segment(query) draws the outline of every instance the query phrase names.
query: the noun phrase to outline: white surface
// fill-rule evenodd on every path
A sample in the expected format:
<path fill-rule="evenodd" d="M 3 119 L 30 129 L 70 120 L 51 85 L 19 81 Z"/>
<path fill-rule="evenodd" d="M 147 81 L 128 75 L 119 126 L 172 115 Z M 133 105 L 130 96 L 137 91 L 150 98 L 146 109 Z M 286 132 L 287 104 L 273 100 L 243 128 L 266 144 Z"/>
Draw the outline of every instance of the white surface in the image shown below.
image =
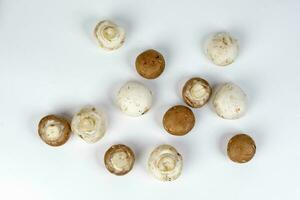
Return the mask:
<path fill-rule="evenodd" d="M 0 199 L 60 200 L 71 199 L 160 199 L 164 198 L 181 199 L 214 199 L 231 200 L 240 199 L 247 200 L 260 199 L 284 200 L 300 198 L 299 182 L 300 174 L 299 126 L 300 118 L 299 72 L 300 62 L 299 58 L 300 34 L 299 20 L 300 1 L 261 0 L 245 1 L 234 0 L 221 1 L 171 0 L 167 1 L 155 0 L 149 1 L 53 0 L 49 1 L 31 0 L 24 1 L 2 0 L 0 6 L 0 108 L 1 112 L 0 121 Z M 188 78 L 198 75 L 209 80 L 213 85 L 226 81 L 236 82 L 249 96 L 249 110 L 243 118 L 233 121 L 222 120 L 207 107 L 195 111 L 198 123 L 189 135 L 182 137 L 171 136 L 163 130 L 161 122 L 163 113 L 171 106 L 183 102 L 180 96 L 180 88 Z M 41 117 L 51 113 L 70 116 L 83 106 L 88 104 L 102 107 L 109 115 L 109 126 L 106 136 L 97 143 L 90 145 L 73 135 L 67 143 L 60 148 L 52 148 L 43 143 L 37 135 L 37 124 Z M 152 109 L 145 115 L 139 118 L 132 118 L 122 114 L 112 101 L 114 94 L 122 84 L 129 80 L 138 80 L 149 86 L 155 94 L 155 100 Z M 163 183 L 156 180 L 147 173 L 146 166 L 149 153 L 158 145 L 164 143 L 174 145 L 183 156 L 184 162 L 183 174 L 177 181 L 170 183 Z M 209 33 L 226 30 L 240 40 L 241 52 L 235 63 L 225 68 L 216 67 L 205 57 L 200 45 Z M 127 29 L 127 38 L 124 46 L 116 52 L 108 53 L 97 47 L 97 43 L 92 36 L 94 26 L 101 19 L 112 19 Z M 119 177 L 111 175 L 105 168 L 103 162 L 104 153 L 109 146 L 118 143 L 123 143 L 133 148 L 137 156 L 136 164 L 133 169 L 127 176 Z M 235 133 L 240 131 L 249 133 L 257 142 L 257 154 L 249 164 L 238 165 L 229 161 L 224 154 L 227 139 Z M 166 70 L 159 79 L 151 81 L 143 79 L 136 73 L 134 65 L 135 58 L 139 53 L 148 48 L 158 49 L 166 57 Z"/>

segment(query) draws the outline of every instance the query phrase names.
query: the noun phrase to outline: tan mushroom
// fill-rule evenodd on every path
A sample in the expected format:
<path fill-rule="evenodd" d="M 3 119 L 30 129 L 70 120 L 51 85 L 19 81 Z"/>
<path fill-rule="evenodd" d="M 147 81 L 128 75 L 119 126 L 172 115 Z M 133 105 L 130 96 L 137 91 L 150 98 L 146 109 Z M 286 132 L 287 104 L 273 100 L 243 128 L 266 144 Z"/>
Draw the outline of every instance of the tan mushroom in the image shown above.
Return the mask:
<path fill-rule="evenodd" d="M 41 119 L 38 126 L 38 133 L 41 139 L 47 144 L 51 146 L 60 146 L 66 143 L 70 136 L 71 130 L 69 123 L 66 119 L 53 115 L 48 115 Z"/>
<path fill-rule="evenodd" d="M 111 173 L 119 176 L 127 174 L 133 167 L 135 160 L 135 156 L 133 151 L 127 146 L 122 144 L 117 144 L 119 145 L 114 145 L 109 148 L 106 152 L 104 158 L 104 162 L 106 167 Z"/>

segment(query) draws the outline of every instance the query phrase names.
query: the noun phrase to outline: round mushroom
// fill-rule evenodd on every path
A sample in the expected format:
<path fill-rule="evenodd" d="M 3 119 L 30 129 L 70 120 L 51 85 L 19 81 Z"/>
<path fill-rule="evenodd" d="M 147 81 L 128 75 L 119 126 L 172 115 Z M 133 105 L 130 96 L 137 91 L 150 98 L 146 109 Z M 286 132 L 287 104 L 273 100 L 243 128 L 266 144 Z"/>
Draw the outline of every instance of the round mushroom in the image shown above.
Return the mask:
<path fill-rule="evenodd" d="M 172 181 L 176 179 L 181 175 L 183 164 L 182 156 L 178 153 L 176 149 L 170 145 L 161 145 L 156 148 L 153 151 L 150 155 L 148 162 L 148 168 L 150 172 L 153 176 L 159 180 L 164 181 Z"/>
<path fill-rule="evenodd" d="M 181 105 L 171 107 L 164 115 L 163 120 L 163 125 L 166 131 L 171 134 L 177 136 L 181 136 L 185 135 L 190 131 L 191 131 L 194 126 L 195 122 L 195 117 L 191 109 L 185 106 Z"/>
<path fill-rule="evenodd" d="M 229 140 L 227 147 L 227 154 L 230 159 L 234 162 L 241 163 L 245 163 L 249 161 L 254 157 L 256 150 L 256 146 L 254 141 L 249 135 L 245 134 L 237 134 Z"/>
<path fill-rule="evenodd" d="M 105 114 L 101 111 L 97 110 L 93 107 L 85 107 L 75 114 L 72 120 L 71 125 L 72 131 L 81 138 L 88 143 L 94 143 L 101 139 L 104 135 L 106 131 L 106 118 Z"/>
<path fill-rule="evenodd" d="M 196 77 L 187 81 L 184 86 L 182 91 L 182 95 L 185 102 L 185 103 L 194 108 L 199 108 L 203 106 L 203 105 L 207 103 L 211 95 L 212 90 L 208 82 L 202 78 Z"/>
<path fill-rule="evenodd" d="M 47 144 L 51 146 L 60 146 L 66 143 L 70 136 L 71 130 L 69 123 L 66 119 L 53 115 L 48 115 L 41 119 L 38 126 L 38 133 L 41 139 Z"/>
<path fill-rule="evenodd" d="M 125 40 L 125 33 L 124 29 L 120 27 L 113 22 L 108 20 L 103 20 L 105 21 L 100 21 L 96 26 L 94 30 L 94 34 L 101 48 L 102 48 L 109 51 L 118 49 L 119 48 L 122 46 Z"/>
<path fill-rule="evenodd" d="M 119 176 L 127 174 L 133 167 L 135 160 L 135 156 L 132 150 L 127 146 L 122 144 L 117 144 L 119 145 L 114 145 L 109 148 L 106 152 L 104 158 L 104 162 L 106 167 L 111 173 Z"/>
<path fill-rule="evenodd" d="M 238 45 L 238 41 L 232 37 L 229 33 L 223 32 L 219 32 L 221 33 L 217 33 L 212 36 L 207 40 L 205 50 L 206 48 L 206 53 L 209 59 L 215 64 L 221 66 L 225 66 L 230 64 L 233 63 L 236 58 L 238 54 L 239 47 Z"/>
<path fill-rule="evenodd" d="M 215 93 L 212 98 L 212 104 L 216 113 L 221 117 L 225 119 L 237 119 L 241 117 L 245 114 L 247 106 L 247 99 L 246 95 L 241 88 L 233 83 L 225 83 L 220 85 L 216 88 L 216 89 Z"/>
<path fill-rule="evenodd" d="M 135 63 L 137 72 L 143 77 L 147 79 L 154 79 L 161 75 L 164 70 L 165 66 L 165 61 L 163 56 L 162 55 L 162 54 L 155 50 L 151 49 L 141 53 L 141 54 L 137 56 L 136 61 Z"/>
<path fill-rule="evenodd" d="M 144 85 L 138 82 L 132 81 L 130 81 L 121 87 L 118 93 L 117 98 L 117 104 L 120 108 L 122 112 L 130 116 L 136 117 L 145 114 L 150 108 L 152 104 L 152 93 L 150 89 L 149 89 Z"/>

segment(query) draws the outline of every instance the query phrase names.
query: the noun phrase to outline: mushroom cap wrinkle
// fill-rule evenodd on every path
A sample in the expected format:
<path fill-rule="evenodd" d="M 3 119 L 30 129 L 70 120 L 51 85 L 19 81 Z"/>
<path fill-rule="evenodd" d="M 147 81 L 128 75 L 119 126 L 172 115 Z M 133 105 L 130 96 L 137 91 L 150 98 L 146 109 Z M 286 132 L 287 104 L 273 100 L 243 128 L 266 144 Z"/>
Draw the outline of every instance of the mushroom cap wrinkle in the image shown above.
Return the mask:
<path fill-rule="evenodd" d="M 247 97 L 246 95 L 240 87 L 233 83 L 226 83 L 222 84 L 217 87 L 212 99 L 212 104 L 216 113 L 221 117 L 225 119 L 237 119 L 241 117 L 245 114 L 247 107 Z"/>
<path fill-rule="evenodd" d="M 88 143 L 94 143 L 101 139 L 104 135 L 106 131 L 106 123 L 107 123 L 105 114 L 101 111 L 97 110 L 93 107 L 85 107 L 75 114 L 72 120 L 71 125 L 72 131 L 77 135 Z"/>
<path fill-rule="evenodd" d="M 129 81 L 131 82 L 128 82 L 120 88 L 119 92 L 118 92 L 116 101 L 118 105 L 122 112 L 130 116 L 135 117 L 145 114 L 151 107 L 152 105 L 152 94 L 151 90 L 144 85 L 138 82 L 133 81 Z"/>
<path fill-rule="evenodd" d="M 48 115 L 41 119 L 38 126 L 38 131 L 39 135 L 43 141 L 47 144 L 51 146 L 60 146 L 64 144 L 68 140 L 70 136 L 71 130 L 69 122 L 65 119 L 64 118 L 53 115 Z"/>
<path fill-rule="evenodd" d="M 229 33 L 225 32 L 219 32 L 221 33 L 217 33 L 207 39 L 205 46 L 205 50 L 208 57 L 214 64 L 221 66 L 225 66 L 230 64 L 234 62 L 234 61 L 238 55 L 239 48 L 238 41 L 232 37 Z"/>
<path fill-rule="evenodd" d="M 150 155 L 148 162 L 148 168 L 150 172 L 153 176 L 159 180 L 164 181 L 172 181 L 176 179 L 181 175 L 183 164 L 182 156 L 178 153 L 176 149 L 170 145 L 161 145 L 156 148 L 153 151 Z"/>
<path fill-rule="evenodd" d="M 100 21 L 96 26 L 94 30 L 94 34 L 101 48 L 102 48 L 109 51 L 115 50 L 121 47 L 123 44 L 125 40 L 125 33 L 124 29 L 120 27 L 113 22 L 108 20 L 102 20 L 104 21 Z"/>

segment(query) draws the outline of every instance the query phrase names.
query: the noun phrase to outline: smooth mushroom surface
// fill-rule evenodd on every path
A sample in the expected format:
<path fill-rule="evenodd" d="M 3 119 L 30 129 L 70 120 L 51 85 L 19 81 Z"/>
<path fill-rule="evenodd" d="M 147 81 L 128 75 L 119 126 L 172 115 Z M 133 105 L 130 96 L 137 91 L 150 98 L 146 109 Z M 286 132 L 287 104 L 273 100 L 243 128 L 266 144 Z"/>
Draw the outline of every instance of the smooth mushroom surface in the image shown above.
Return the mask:
<path fill-rule="evenodd" d="M 160 76 L 164 70 L 165 66 L 165 61 L 163 56 L 162 55 L 162 54 L 155 50 L 151 49 L 141 53 L 141 54 L 137 56 L 136 61 L 135 63 L 137 72 L 143 77 L 147 79 L 154 79 Z"/>
<path fill-rule="evenodd" d="M 75 114 L 72 120 L 71 125 L 72 131 L 81 138 L 88 143 L 94 143 L 101 139 L 104 135 L 106 131 L 106 126 L 107 120 L 105 114 L 101 111 L 93 107 L 85 107 Z"/>
<path fill-rule="evenodd" d="M 128 82 L 120 88 L 119 92 L 118 92 L 116 101 L 118 105 L 122 112 L 130 116 L 135 117 L 140 116 L 144 114 L 151 108 L 152 104 L 152 94 L 151 90 L 144 85 L 138 82 L 133 81 L 129 81 L 131 82 Z"/>
<path fill-rule="evenodd" d="M 122 144 L 117 144 L 119 145 L 114 145 L 107 150 L 104 157 L 104 162 L 107 169 L 112 173 L 118 176 L 127 174 L 133 167 L 135 160 L 135 156 L 132 150 L 127 146 Z"/>
<path fill-rule="evenodd" d="M 240 87 L 233 83 L 225 83 L 216 87 L 216 89 L 215 93 L 212 98 L 212 104 L 216 113 L 221 117 L 225 119 L 237 119 L 241 117 L 245 114 L 247 107 L 247 97 L 246 95 Z"/>
<path fill-rule="evenodd" d="M 190 131 L 191 131 L 195 124 L 195 117 L 191 109 L 185 106 L 181 105 L 171 107 L 164 115 L 163 120 L 163 125 L 166 131 L 171 134 L 177 136 L 182 136 L 186 134 Z"/>
<path fill-rule="evenodd" d="M 94 34 L 101 48 L 102 48 L 109 51 L 118 49 L 119 48 L 122 46 L 125 40 L 125 33 L 124 29 L 120 27 L 113 22 L 108 20 L 104 20 L 104 21 L 99 22 L 96 26 L 94 30 Z"/>
<path fill-rule="evenodd" d="M 227 153 L 229 158 L 233 161 L 239 163 L 245 163 L 251 160 L 254 156 L 256 152 L 256 146 L 254 141 L 249 135 L 243 134 L 240 134 L 236 135 L 229 140 L 227 147 Z"/>
<path fill-rule="evenodd" d="M 48 115 L 41 119 L 38 126 L 38 133 L 41 139 L 47 144 L 51 146 L 60 146 L 66 143 L 70 136 L 71 130 L 68 120 L 64 119 L 64 118 L 53 115 Z"/>
<path fill-rule="evenodd" d="M 153 151 L 150 155 L 149 159 L 148 160 L 148 167 L 149 171 L 153 176 L 159 180 L 164 181 L 172 181 L 176 179 L 181 175 L 183 164 L 182 156 L 178 153 L 176 149 L 170 145 L 161 145 L 156 148 Z"/>
<path fill-rule="evenodd" d="M 238 55 L 239 48 L 238 41 L 232 37 L 229 33 L 223 32 L 219 32 L 221 33 L 217 33 L 207 39 L 206 43 L 206 47 L 205 47 L 208 58 L 215 64 L 221 66 L 225 66 L 230 64 L 234 62 L 234 61 Z"/>
<path fill-rule="evenodd" d="M 209 84 L 206 80 L 203 79 L 198 77 L 196 77 L 187 81 L 184 86 L 182 91 L 182 95 L 185 102 L 185 103 L 194 108 L 199 108 L 206 104 L 208 101 L 211 95 L 212 90 Z"/>

